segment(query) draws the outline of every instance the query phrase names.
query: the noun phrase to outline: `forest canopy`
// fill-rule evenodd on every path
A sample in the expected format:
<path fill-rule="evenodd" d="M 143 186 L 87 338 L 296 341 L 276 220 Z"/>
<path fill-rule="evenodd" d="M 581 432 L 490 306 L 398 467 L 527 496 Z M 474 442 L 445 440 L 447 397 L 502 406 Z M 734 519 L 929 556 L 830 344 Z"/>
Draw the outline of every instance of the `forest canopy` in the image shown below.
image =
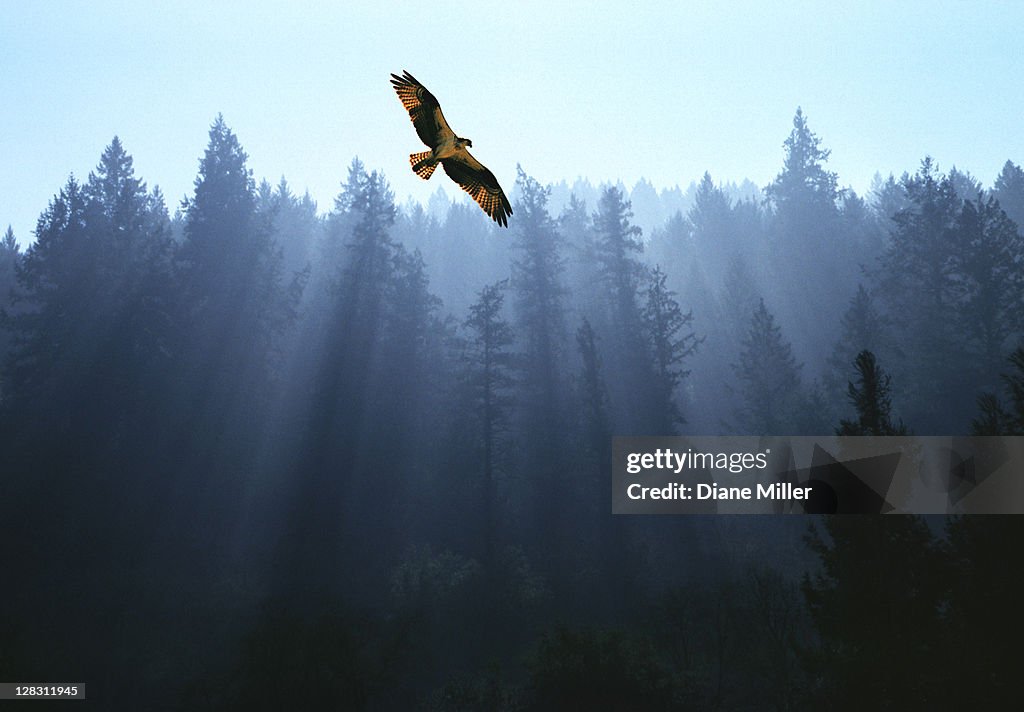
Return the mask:
<path fill-rule="evenodd" d="M 721 185 L 707 172 L 686 191 L 612 185 L 543 185 L 519 166 L 507 233 L 464 202 L 397 205 L 385 175 L 355 159 L 328 211 L 285 181 L 256 181 L 241 142 L 220 115 L 212 124 L 192 193 L 175 206 L 135 172 L 129 149 L 114 136 L 85 180 L 70 177 L 40 214 L 31 244 L 23 251 L 9 228 L 0 245 L 0 288 L 6 298 L 0 335 L 4 556 L 22 569 L 4 585 L 3 668 L 31 680 L 62 670 L 98 682 L 113 668 L 134 673 L 96 693 L 116 702 L 157 687 L 216 708 L 273 708 L 279 692 L 267 679 L 302 680 L 310 659 L 326 660 L 311 689 L 346 699 L 353 709 L 402 709 L 409 698 L 429 709 L 552 709 L 592 696 L 633 709 L 754 705 L 768 699 L 781 710 L 808 700 L 881 700 L 893 708 L 944 697 L 940 671 L 961 648 L 992 673 L 994 693 L 1013 682 L 1010 629 L 996 612 L 1006 601 L 999 554 L 1020 538 L 1020 526 L 1005 521 L 825 520 L 804 540 L 806 522 L 782 518 L 741 522 L 611 517 L 610 481 L 612 435 L 729 434 L 1024 434 L 1024 170 L 1011 160 L 987 182 L 928 157 L 858 196 L 828 166 L 830 151 L 797 108 L 775 180 L 762 187 Z M 912 685 L 893 678 L 908 660 L 918 661 Z M 878 580 L 915 582 L 893 599 Z M 742 677 L 751 668 L 765 672 L 763 684 Z"/>

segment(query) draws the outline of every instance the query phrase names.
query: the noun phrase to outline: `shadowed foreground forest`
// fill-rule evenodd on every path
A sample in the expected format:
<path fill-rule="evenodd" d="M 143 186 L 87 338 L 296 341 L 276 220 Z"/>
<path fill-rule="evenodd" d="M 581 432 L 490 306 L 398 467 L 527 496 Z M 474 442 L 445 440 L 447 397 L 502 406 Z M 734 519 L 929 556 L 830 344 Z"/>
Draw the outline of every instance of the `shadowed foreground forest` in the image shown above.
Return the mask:
<path fill-rule="evenodd" d="M 508 231 L 494 227 L 475 205 L 435 195 L 429 205 L 397 205 L 384 176 L 354 160 L 329 210 L 279 184 L 255 183 L 240 142 L 220 116 L 213 124 L 192 193 L 173 209 L 135 173 L 127 148 L 114 138 L 87 179 L 70 178 L 39 216 L 32 245 L 22 252 L 10 229 L 0 245 L 0 289 L 3 293 L 2 447 L 0 677 L 12 681 L 82 682 L 104 709 L 604 710 L 1000 708 L 1016 696 L 1024 575 L 1017 559 L 1024 531 L 1018 517 L 611 516 L 611 435 L 1024 434 L 1024 171 L 1009 160 L 991 184 L 929 158 L 857 196 L 828 169 L 829 152 L 798 109 L 773 182 L 763 187 L 716 184 L 708 173 L 684 191 L 638 186 L 542 185 L 519 168 Z"/>

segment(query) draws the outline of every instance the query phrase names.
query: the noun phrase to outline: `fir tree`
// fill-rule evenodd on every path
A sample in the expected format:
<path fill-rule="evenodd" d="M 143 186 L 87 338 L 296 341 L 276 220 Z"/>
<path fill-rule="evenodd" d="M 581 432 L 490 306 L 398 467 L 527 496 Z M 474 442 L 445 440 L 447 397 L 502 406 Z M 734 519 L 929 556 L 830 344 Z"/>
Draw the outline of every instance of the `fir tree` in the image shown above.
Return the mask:
<path fill-rule="evenodd" d="M 564 268 L 564 259 L 561 255 L 561 237 L 547 209 L 549 191 L 519 168 L 517 182 L 518 199 L 516 213 L 518 217 L 514 233 L 511 285 L 516 297 L 517 331 L 523 339 L 524 385 L 533 392 L 531 398 L 540 399 L 537 404 L 540 414 L 556 414 L 559 385 L 559 362 L 563 352 L 564 328 L 562 275 Z"/>
<path fill-rule="evenodd" d="M 642 315 L 653 360 L 652 402 L 658 405 L 651 410 L 659 415 L 656 433 L 669 434 L 675 426 L 686 422 L 678 403 L 678 391 L 682 381 L 689 373 L 682 365 L 685 359 L 693 354 L 703 339 L 696 336 L 692 329 L 693 316 L 692 311 L 683 313 L 672 291 L 666 285 L 667 276 L 657 266 L 651 274 Z"/>
<path fill-rule="evenodd" d="M 638 258 L 643 250 L 640 228 L 631 224 L 632 213 L 628 202 L 616 187 L 609 187 L 603 193 L 592 221 L 595 233 L 594 249 L 599 271 L 599 276 L 608 295 L 611 319 L 618 329 L 636 335 L 639 326 L 637 297 L 640 282 L 645 270 Z"/>
<path fill-rule="evenodd" d="M 766 198 L 782 213 L 794 217 L 798 213 L 812 213 L 817 215 L 834 213 L 839 192 L 837 174 L 827 170 L 824 165 L 829 159 L 831 151 L 821 147 L 821 139 L 810 130 L 802 109 L 798 107 L 793 120 L 793 129 L 784 143 L 785 155 L 783 170 L 765 190 Z"/>
<path fill-rule="evenodd" d="M 598 277 L 598 264 L 596 255 L 595 238 L 592 228 L 592 217 L 588 210 L 585 202 L 572 192 L 568 203 L 558 218 L 558 231 L 563 237 L 567 258 L 565 284 L 584 285 L 596 283 Z M 581 290 L 565 305 L 568 310 L 574 309 L 586 317 L 592 318 L 600 311 L 600 295 L 593 290 Z"/>
<path fill-rule="evenodd" d="M 592 286 L 602 291 L 599 301 L 605 308 L 595 315 L 593 322 L 602 339 L 610 372 L 622 373 L 622 377 L 610 383 L 612 401 L 620 432 L 651 432 L 648 394 L 652 373 L 652 364 L 646 349 L 637 347 L 645 342 L 639 295 L 640 285 L 646 274 L 646 268 L 639 258 L 643 249 L 640 229 L 630 222 L 632 215 L 629 204 L 617 187 L 609 187 L 603 192 L 593 219 L 594 245 L 597 268 L 597 282 Z"/>
<path fill-rule="evenodd" d="M 890 244 L 881 262 L 879 285 L 898 340 L 897 344 L 908 361 L 905 367 L 897 368 L 898 377 L 906 393 L 907 415 L 927 431 L 952 432 L 959 428 L 963 400 L 971 390 L 961 375 L 971 367 L 964 360 L 963 339 L 958 337 L 955 310 L 959 290 L 956 266 L 957 224 L 962 205 L 949 179 L 941 175 L 930 158 L 925 158 L 917 175 L 904 177 L 903 185 L 911 205 L 895 216 Z"/>
<path fill-rule="evenodd" d="M 184 205 L 184 239 L 176 254 L 174 336 L 170 343 L 176 357 L 162 386 L 164 424 L 157 452 L 163 462 L 174 463 L 169 479 L 171 506 L 202 522 L 188 533 L 198 541 L 218 538 L 249 485 L 249 478 L 261 474 L 273 442 L 267 438 L 272 403 L 278 393 L 275 379 L 284 335 L 294 322 L 298 288 L 291 289 L 284 276 L 280 249 L 275 242 L 270 223 L 258 212 L 256 190 L 245 151 L 220 115 L 210 127 L 209 140 L 200 162 L 193 195 Z"/>
<path fill-rule="evenodd" d="M 836 432 L 840 435 L 869 435 L 882 436 L 907 435 L 907 429 L 900 421 L 893 422 L 891 418 L 891 379 L 877 364 L 874 354 L 866 349 L 857 355 L 854 364 L 858 374 L 857 383 L 849 382 L 848 387 L 848 396 L 857 413 L 856 421 L 842 420 Z"/>
<path fill-rule="evenodd" d="M 743 340 L 738 362 L 733 366 L 739 385 L 739 390 L 742 403 L 736 415 L 740 433 L 762 435 L 785 435 L 791 430 L 794 418 L 795 397 L 799 390 L 801 365 L 797 364 L 790 345 L 782 337 L 781 330 L 761 299 L 752 316 L 748 333 Z"/>
<path fill-rule="evenodd" d="M 861 351 L 869 351 L 884 358 L 893 355 L 892 337 L 889 332 L 889 322 L 886 316 L 876 307 L 875 300 L 863 284 L 858 284 L 857 290 L 841 320 L 840 338 L 835 344 L 827 361 L 828 369 L 825 380 L 825 384 L 829 397 L 837 401 L 846 393 L 847 369 Z"/>
<path fill-rule="evenodd" d="M 375 538 L 381 549 L 392 549 L 398 519 L 380 516 L 384 505 L 394 514 L 402 512 L 400 496 L 406 449 L 394 445 L 402 442 L 405 418 L 414 419 L 419 404 L 412 395 L 402 410 L 395 386 L 416 374 L 401 372 L 411 364 L 394 352 L 410 347 L 409 361 L 416 361 L 422 335 L 420 325 L 409 322 L 394 308 L 398 299 L 407 308 L 407 299 L 425 299 L 409 317 L 414 322 L 437 306 L 425 295 L 426 279 L 421 266 L 400 251 L 389 234 L 397 213 L 388 184 L 379 171 L 367 172 L 363 164 L 355 158 L 327 221 L 323 251 L 330 273 L 318 281 L 322 292 L 316 296 L 316 332 L 321 345 L 310 358 L 308 388 L 311 396 L 302 417 L 306 424 L 297 447 L 303 455 L 294 463 L 293 492 L 288 515 L 288 535 L 282 542 L 281 558 L 289 563 L 289 595 L 303 597 L 307 592 L 294 589 L 304 580 L 311 591 L 334 591 L 339 579 L 320 565 L 322 555 L 348 563 L 365 555 L 359 540 L 349 535 L 377 523 Z M 396 329 L 410 327 L 411 333 L 402 335 Z M 399 269 L 406 279 L 398 280 Z"/>
<path fill-rule="evenodd" d="M 693 206 L 685 216 L 692 229 L 692 236 L 695 253 L 699 255 L 715 274 L 724 273 L 725 263 L 740 247 L 740 236 L 736 229 L 731 202 L 723 190 L 715 186 L 709 173 L 705 172 L 697 188 Z"/>
<path fill-rule="evenodd" d="M 104 271 L 100 277 L 109 291 L 104 312 L 112 323 L 109 328 L 121 336 L 110 342 L 111 349 L 103 358 L 105 374 L 113 384 L 120 384 L 118 400 L 130 398 L 133 391 L 152 389 L 159 377 L 154 379 L 141 371 L 151 369 L 158 372 L 168 366 L 167 357 L 173 324 L 171 314 L 173 310 L 172 262 L 173 256 L 168 217 L 158 188 L 148 194 L 144 181 L 134 175 L 133 161 L 116 136 L 104 152 L 95 172 L 91 173 L 84 190 L 99 212 L 94 221 L 96 249 L 108 256 L 99 267 Z M 155 407 L 155 403 L 138 406 L 143 409 Z M 127 416 L 131 419 L 139 417 L 139 412 Z M 138 379 L 146 379 L 146 386 Z"/>
<path fill-rule="evenodd" d="M 877 353 L 885 346 L 885 318 L 875 306 L 874 300 L 863 284 L 859 284 L 855 296 L 850 300 L 848 308 L 842 319 L 842 337 L 835 347 L 830 363 L 835 367 L 845 369 L 858 353 L 865 350 Z"/>
<path fill-rule="evenodd" d="M 497 475 L 501 454 L 502 442 L 509 418 L 512 357 L 510 350 L 513 339 L 512 331 L 502 316 L 504 297 L 502 293 L 507 284 L 503 281 L 486 287 L 480 292 L 478 300 L 471 308 L 465 325 L 472 333 L 466 364 L 468 380 L 479 425 L 479 445 L 481 457 L 483 527 L 482 535 L 484 567 L 492 583 L 495 573 L 498 514 Z"/>
<path fill-rule="evenodd" d="M 186 204 L 184 242 L 179 252 L 179 280 L 182 288 L 180 317 L 186 331 L 180 336 L 192 354 L 193 363 L 211 376 L 244 353 L 257 370 L 250 375 L 261 380 L 274 353 L 275 341 L 294 320 L 294 292 L 285 280 L 281 251 L 275 241 L 269 221 L 258 213 L 256 189 L 246 155 L 237 138 L 219 115 L 209 131 L 209 143 L 201 160 L 194 195 Z"/>
<path fill-rule="evenodd" d="M 836 337 L 828 332 L 839 320 L 841 308 L 835 300 L 824 299 L 823 295 L 853 291 L 855 247 L 844 233 L 838 202 L 843 194 L 838 188 L 838 176 L 825 167 L 831 152 L 822 147 L 820 138 L 810 130 L 806 117 L 798 107 L 793 120 L 793 128 L 784 144 L 785 155 L 783 169 L 765 190 L 766 204 L 774 210 L 769 217 L 768 228 L 772 249 L 767 261 L 769 282 L 765 287 L 774 293 L 774 304 L 781 318 L 792 327 L 790 337 L 801 351 L 816 363 L 827 358 L 826 344 Z"/>
<path fill-rule="evenodd" d="M 533 530 L 539 540 L 547 542 L 553 552 L 559 550 L 562 518 L 558 516 L 558 507 L 569 484 L 564 476 L 565 405 L 569 397 L 562 377 L 566 338 L 563 305 L 565 293 L 563 286 L 564 260 L 561 254 L 561 237 L 548 211 L 549 190 L 527 175 L 520 166 L 516 186 L 516 221 L 513 227 L 513 251 L 511 285 L 515 298 L 516 332 L 520 342 L 521 366 L 520 429 L 524 444 L 520 453 L 522 470 L 530 473 L 531 496 L 536 524 Z"/>
<path fill-rule="evenodd" d="M 973 391 L 994 387 L 1007 344 L 1024 331 L 1024 268 L 1018 260 L 1024 252 L 1024 240 L 995 199 L 978 195 L 976 201 L 965 201 L 956 222 L 957 240 L 953 261 L 956 281 L 954 293 L 959 338 L 963 341 L 971 367 Z"/>
<path fill-rule="evenodd" d="M 992 195 L 1010 218 L 1016 224 L 1018 231 L 1024 233 L 1024 169 L 1008 160 L 1003 167 L 993 186 Z"/>

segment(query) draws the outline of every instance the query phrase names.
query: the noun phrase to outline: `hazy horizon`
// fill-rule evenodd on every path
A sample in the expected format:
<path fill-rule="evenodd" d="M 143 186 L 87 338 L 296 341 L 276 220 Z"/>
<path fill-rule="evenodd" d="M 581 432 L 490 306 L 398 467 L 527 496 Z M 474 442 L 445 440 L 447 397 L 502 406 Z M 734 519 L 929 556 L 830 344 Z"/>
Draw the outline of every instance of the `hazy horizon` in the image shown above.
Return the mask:
<path fill-rule="evenodd" d="M 36 218 L 71 173 L 84 180 L 115 133 L 135 160 L 137 174 L 162 189 L 172 209 L 192 188 L 210 124 L 219 112 L 239 136 L 256 177 L 276 183 L 283 174 L 298 193 L 308 190 L 323 211 L 329 209 L 353 156 L 386 174 L 400 204 L 411 197 L 425 204 L 440 184 L 450 197 L 461 193 L 448 181 L 421 182 L 408 168 L 407 155 L 422 148 L 388 81 L 389 73 L 408 69 L 437 95 L 455 131 L 474 140 L 474 152 L 510 190 L 518 163 L 544 184 L 584 177 L 594 184 L 622 181 L 629 188 L 643 177 L 659 189 L 685 188 L 708 170 L 718 184 L 749 180 L 763 188 L 779 172 L 794 111 L 800 106 L 832 155 L 829 165 L 844 185 L 864 194 L 874 174 L 912 172 L 926 154 L 947 169 L 956 165 L 989 186 L 1006 160 L 1021 161 L 1024 99 L 1015 84 L 1024 71 L 1022 55 L 1005 51 L 1024 20 L 1024 5 L 993 3 L 936 8 L 926 3 L 829 8 L 809 3 L 652 5 L 639 12 L 619 7 L 583 14 L 530 2 L 494 9 L 456 2 L 429 16 L 383 8 L 323 8 L 313 4 L 176 4 L 167 8 L 105 1 L 88 5 L 1 3 L 7 20 L 0 34 L 0 94 L 8 101 L 0 119 L 0 152 L 7 160 L 0 178 L 0 226 L 11 224 L 23 245 L 31 241 Z M 458 52 L 445 48 L 447 36 L 459 31 Z"/>

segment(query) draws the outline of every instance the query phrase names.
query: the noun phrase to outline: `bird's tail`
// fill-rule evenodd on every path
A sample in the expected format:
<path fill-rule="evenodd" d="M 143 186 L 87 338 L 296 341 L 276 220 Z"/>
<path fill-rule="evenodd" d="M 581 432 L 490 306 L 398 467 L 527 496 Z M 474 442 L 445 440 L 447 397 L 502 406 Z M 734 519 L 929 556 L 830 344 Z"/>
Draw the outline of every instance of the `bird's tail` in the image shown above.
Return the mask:
<path fill-rule="evenodd" d="M 424 152 L 416 153 L 410 155 L 410 163 L 414 172 L 425 180 L 429 179 L 432 175 L 438 163 L 429 161 L 432 155 L 431 151 Z"/>

